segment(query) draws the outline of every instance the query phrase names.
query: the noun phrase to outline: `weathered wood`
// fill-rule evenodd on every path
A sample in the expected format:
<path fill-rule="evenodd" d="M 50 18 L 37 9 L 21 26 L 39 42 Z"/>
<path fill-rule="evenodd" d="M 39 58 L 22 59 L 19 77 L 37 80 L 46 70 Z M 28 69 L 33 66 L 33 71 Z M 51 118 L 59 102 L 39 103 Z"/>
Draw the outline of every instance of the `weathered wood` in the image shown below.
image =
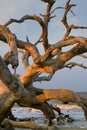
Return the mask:
<path fill-rule="evenodd" d="M 9 120 L 10 123 L 15 127 L 22 128 L 26 128 L 34 130 L 53 130 L 55 129 L 51 126 L 52 127 L 48 126 L 41 126 L 37 124 L 33 121 L 20 121 L 22 122 L 18 121 L 20 122 Z"/>
<path fill-rule="evenodd" d="M 77 65 L 78 66 L 87 69 L 87 67 L 83 65 L 73 62 L 67 62 L 70 60 L 74 57 L 82 54 L 87 52 L 87 38 L 80 36 L 70 36 L 71 30 L 74 29 L 87 29 L 87 27 L 81 26 L 69 25 L 67 20 L 67 16 L 70 10 L 72 13 L 71 8 L 76 5 L 74 4 L 70 4 L 70 0 L 67 0 L 64 10 L 64 14 L 62 20 L 62 22 L 66 29 L 66 31 L 63 38 L 59 41 L 59 40 L 55 43 L 54 44 L 50 44 L 48 40 L 48 27 L 50 20 L 55 17 L 51 15 L 53 14 L 53 12 L 57 9 L 52 10 L 53 5 L 57 1 L 51 0 L 43 0 L 41 1 L 46 2 L 47 6 L 45 15 L 41 15 L 42 17 L 35 15 L 26 15 L 19 19 L 10 19 L 9 21 L 2 25 L 0 25 L 0 41 L 2 41 L 8 44 L 10 48 L 10 51 L 5 54 L 2 60 L 1 56 L 0 59 L 0 110 L 0 123 L 1 123 L 3 119 L 7 116 L 9 111 L 15 102 L 19 104 L 20 106 L 31 107 L 41 110 L 49 120 L 49 125 L 52 125 L 52 119 L 55 118 L 55 114 L 53 110 L 54 110 L 54 107 L 53 107 L 47 103 L 47 101 L 52 99 L 57 100 L 59 100 L 64 103 L 73 102 L 80 106 L 83 109 L 86 120 L 87 118 L 87 99 L 83 98 L 77 94 L 70 90 L 62 89 L 58 89 L 56 90 L 52 89 L 46 90 L 48 89 L 38 89 L 34 87 L 33 86 L 33 82 L 37 80 L 39 81 L 50 80 L 55 73 L 57 71 L 65 67 L 70 68 L 71 68 Z M 16 34 L 13 34 L 7 26 L 14 23 L 21 23 L 26 21 L 24 20 L 33 20 L 37 22 L 41 26 L 42 30 L 40 37 L 36 40 L 36 44 L 32 43 L 31 44 L 28 39 L 27 37 L 27 41 L 24 41 L 17 39 Z M 20 75 L 15 74 L 13 76 L 7 66 L 11 64 L 13 69 L 16 69 L 18 65 L 18 48 L 23 50 L 25 54 L 25 59 L 21 59 L 25 65 L 25 69 L 24 73 Z M 31 122 L 29 123 L 31 124 L 26 124 L 24 125 L 29 125 L 29 128 L 43 129 L 43 127 L 41 127 Z M 40 43 L 41 41 L 42 45 L 42 46 L 44 50 L 44 54 L 39 53 L 39 48 L 35 45 Z M 75 45 L 71 49 L 65 52 L 63 51 L 63 47 L 67 47 L 71 45 Z M 39 75 L 44 73 L 49 74 L 49 76 L 45 76 L 39 77 Z M 28 64 L 28 59 L 29 61 L 31 57 L 32 59 L 32 64 Z M 59 114 L 62 114 L 61 113 L 60 109 L 56 109 L 55 110 L 59 110 Z M 44 129 L 48 129 L 48 127 L 44 127 Z"/>

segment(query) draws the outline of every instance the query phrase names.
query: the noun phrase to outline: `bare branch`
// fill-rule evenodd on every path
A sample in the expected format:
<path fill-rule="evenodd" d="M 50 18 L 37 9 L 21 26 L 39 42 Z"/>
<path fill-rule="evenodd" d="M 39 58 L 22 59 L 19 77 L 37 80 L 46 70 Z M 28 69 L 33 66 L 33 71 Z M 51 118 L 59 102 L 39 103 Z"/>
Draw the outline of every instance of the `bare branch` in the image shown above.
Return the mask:
<path fill-rule="evenodd" d="M 52 7 L 55 2 L 54 0 L 43 0 L 41 1 L 47 2 L 47 7 L 46 12 L 44 16 L 44 23 L 46 26 L 46 28 L 44 28 L 42 38 L 43 36 L 43 41 L 44 49 L 47 50 L 49 46 L 48 37 L 48 24 L 50 21 L 51 17 L 49 16 L 51 16 L 50 12 Z"/>
<path fill-rule="evenodd" d="M 32 64 L 32 65 L 27 67 L 24 73 L 24 74 L 19 77 L 20 81 L 25 85 L 25 87 L 31 84 L 34 77 L 38 72 L 52 73 L 54 72 L 54 71 L 53 67 L 49 66 L 45 64 L 39 64 L 41 65 L 36 64 Z"/>
<path fill-rule="evenodd" d="M 57 9 L 66 9 L 63 7 L 56 7 L 56 8 L 52 10 L 50 14 L 52 15 Z"/>
<path fill-rule="evenodd" d="M 80 64 L 73 62 L 69 62 L 71 63 L 67 63 L 63 66 L 69 68 L 70 68 L 70 69 L 75 66 L 78 66 L 82 68 L 87 69 L 87 66 L 82 65 L 84 64 Z"/>
<path fill-rule="evenodd" d="M 69 6 L 70 0 L 68 0 L 66 4 L 65 9 L 64 15 L 61 21 L 62 21 L 64 25 L 66 28 L 67 29 L 68 28 L 67 15 L 69 11 L 71 8 L 70 4 Z"/>
<path fill-rule="evenodd" d="M 68 26 L 67 29 L 67 30 L 64 36 L 63 40 L 67 39 L 72 29 L 87 29 L 87 27 L 83 26 L 78 26 L 71 24 L 73 25 Z"/>
<path fill-rule="evenodd" d="M 48 47 L 48 41 L 47 37 L 48 33 L 47 31 L 47 27 L 45 23 L 40 17 L 35 15 L 34 16 L 28 15 L 23 16 L 21 19 L 18 20 L 16 19 L 10 19 L 8 22 L 3 25 L 6 26 L 7 26 L 14 22 L 19 23 L 21 23 L 25 21 L 26 20 L 30 20 L 28 19 L 34 20 L 38 22 L 42 28 L 42 36 L 41 36 L 43 39 L 43 44 L 45 51 Z"/>
<path fill-rule="evenodd" d="M 70 36 L 68 37 L 67 38 L 67 39 L 59 41 L 53 45 L 54 47 L 59 48 L 71 45 L 77 44 L 78 43 L 84 45 L 82 44 L 86 45 L 87 43 L 87 38 L 83 37 L 78 36 L 80 37 Z"/>
<path fill-rule="evenodd" d="M 49 74 L 51 75 L 45 76 L 38 77 L 38 75 L 35 76 L 33 81 L 35 82 L 40 81 L 38 82 L 45 81 L 50 81 L 52 79 L 53 75 L 54 74 Z"/>
<path fill-rule="evenodd" d="M 72 29 L 87 29 L 87 27 L 80 26 L 76 26 L 72 24 L 73 25 L 68 25 L 67 19 L 67 15 L 69 11 L 74 15 L 73 11 L 69 9 L 72 9 L 70 8 L 76 6 L 76 4 L 69 4 L 70 2 L 70 0 L 68 0 L 66 4 L 64 15 L 61 21 L 62 21 L 66 29 L 66 32 L 63 39 L 64 40 L 68 37 Z"/>
<path fill-rule="evenodd" d="M 73 29 L 87 29 L 87 27 L 83 26 L 76 26 L 72 24 L 71 26 L 70 24 L 70 28 Z"/>
<path fill-rule="evenodd" d="M 16 69 L 18 65 L 18 54 L 17 49 L 16 36 L 10 32 L 10 31 L 7 27 L 3 26 L 0 25 L 0 33 L 6 38 L 8 45 L 9 43 L 10 49 L 9 56 L 8 53 L 5 55 L 5 60 L 8 60 L 8 64 L 11 64 L 13 69 Z"/>
<path fill-rule="evenodd" d="M 52 14 L 58 9 L 65 9 L 65 7 L 57 7 L 51 11 L 51 15 Z M 71 10 L 69 11 L 75 16 L 74 12 Z"/>
<path fill-rule="evenodd" d="M 50 55 L 55 48 L 54 46 L 50 46 L 46 51 L 45 54 L 40 57 L 40 62 L 44 62 L 45 61 L 49 58 L 50 58 Z"/>
<path fill-rule="evenodd" d="M 71 8 L 77 5 L 73 4 L 70 4 L 70 0 L 68 0 L 66 3 L 64 15 L 62 19 L 63 20 L 61 20 L 64 25 L 66 29 L 66 32 L 63 39 L 66 39 L 69 35 L 71 31 L 71 29 L 68 24 L 67 19 L 67 15 Z M 71 10 L 71 12 L 72 12 L 72 11 Z"/>
<path fill-rule="evenodd" d="M 30 20 L 29 19 L 37 21 L 42 27 L 44 24 L 41 18 L 35 15 L 31 16 L 32 15 L 26 15 L 24 16 L 18 20 L 16 19 L 11 19 L 3 25 L 6 26 L 7 26 L 15 22 L 16 23 L 22 23 L 26 20 Z"/>
<path fill-rule="evenodd" d="M 17 47 L 21 49 L 26 50 L 32 57 L 35 63 L 39 62 L 40 56 L 38 49 L 31 43 L 28 43 L 24 41 L 20 40 L 16 38 L 15 40 L 16 40 Z M 7 43 L 7 40 L 5 36 L 1 34 L 0 35 L 0 40 L 6 43 Z"/>
<path fill-rule="evenodd" d="M 30 43 L 29 40 L 28 36 L 26 36 L 26 40 L 28 44 Z"/>
<path fill-rule="evenodd" d="M 55 2 L 54 0 L 48 0 L 48 6 L 47 4 L 46 14 L 44 16 L 44 21 L 46 25 L 48 25 L 50 18 L 51 12 L 50 14 L 51 10 L 52 7 Z"/>
<path fill-rule="evenodd" d="M 36 42 L 35 40 L 34 46 L 35 45 L 36 45 L 41 42 L 42 42 L 41 38 L 42 40 L 42 33 Z"/>
<path fill-rule="evenodd" d="M 40 0 L 47 3 L 51 3 L 51 4 L 55 2 L 55 0 Z"/>
<path fill-rule="evenodd" d="M 65 63 L 75 56 L 78 55 L 82 54 L 86 52 L 87 52 L 87 42 L 86 40 L 84 45 L 84 43 L 82 44 L 78 44 L 68 51 L 67 52 L 63 52 L 58 55 L 56 59 L 56 62 L 54 66 L 55 66 L 54 69 L 55 67 L 55 71 L 56 71 L 63 68 Z"/>

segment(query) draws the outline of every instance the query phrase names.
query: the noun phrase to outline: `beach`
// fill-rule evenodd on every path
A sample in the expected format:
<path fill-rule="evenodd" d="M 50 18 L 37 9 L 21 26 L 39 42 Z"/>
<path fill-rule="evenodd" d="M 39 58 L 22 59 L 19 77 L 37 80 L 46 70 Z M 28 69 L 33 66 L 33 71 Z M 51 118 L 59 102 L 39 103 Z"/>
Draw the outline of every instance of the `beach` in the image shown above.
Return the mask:
<path fill-rule="evenodd" d="M 68 115 L 73 119 L 75 120 L 72 122 L 67 122 L 67 121 L 60 123 L 62 122 L 57 122 L 56 118 L 55 120 L 54 118 L 53 123 L 54 129 L 51 130 L 74 130 L 72 129 L 77 130 L 82 130 L 80 129 L 84 130 L 84 129 L 86 130 L 87 128 L 87 122 L 84 117 L 84 114 L 81 107 L 80 107 L 75 104 L 70 103 L 68 104 L 62 104 L 57 101 L 50 101 L 49 103 L 53 104 L 55 106 L 60 108 L 63 114 L 64 113 L 66 115 Z M 36 109 L 30 108 L 18 107 L 20 106 L 15 105 L 12 109 L 12 111 L 13 115 L 19 119 L 24 118 L 30 118 L 35 121 L 35 123 L 39 125 L 46 126 L 48 125 L 48 121 L 47 120 L 41 111 Z M 86 98 L 87 94 L 86 92 L 84 93 L 79 93 L 81 96 Z M 22 128 L 16 128 L 16 130 L 22 130 Z M 23 127 L 23 130 L 31 130 L 29 129 L 24 129 Z M 57 113 L 55 111 L 55 113 L 57 117 Z"/>

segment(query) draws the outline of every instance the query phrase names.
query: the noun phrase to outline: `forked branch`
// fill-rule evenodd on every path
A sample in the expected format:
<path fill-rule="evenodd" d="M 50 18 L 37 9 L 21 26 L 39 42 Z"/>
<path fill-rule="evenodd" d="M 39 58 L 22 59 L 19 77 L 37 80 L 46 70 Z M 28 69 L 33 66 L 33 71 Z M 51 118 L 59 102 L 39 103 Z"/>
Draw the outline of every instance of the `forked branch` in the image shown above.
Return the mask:
<path fill-rule="evenodd" d="M 64 15 L 62 19 L 63 20 L 61 20 L 64 25 L 66 29 L 66 32 L 63 38 L 63 40 L 67 39 L 69 35 L 70 34 L 72 29 L 87 29 L 87 27 L 80 26 L 76 26 L 72 24 L 70 26 L 68 23 L 67 19 L 67 15 L 71 8 L 77 5 L 75 4 L 70 4 L 70 1 L 72 0 L 68 0 L 66 4 L 65 9 Z"/>

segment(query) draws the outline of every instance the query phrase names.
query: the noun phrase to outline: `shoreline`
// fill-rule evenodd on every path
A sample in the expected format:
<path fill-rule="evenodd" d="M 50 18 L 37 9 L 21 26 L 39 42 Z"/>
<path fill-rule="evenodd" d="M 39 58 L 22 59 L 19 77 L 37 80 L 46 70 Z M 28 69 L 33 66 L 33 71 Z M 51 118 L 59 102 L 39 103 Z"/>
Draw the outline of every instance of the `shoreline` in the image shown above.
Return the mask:
<path fill-rule="evenodd" d="M 46 130 L 86 130 L 87 128 L 87 122 L 84 118 L 84 114 L 82 110 L 79 106 L 76 106 L 76 104 L 69 104 L 65 105 L 63 104 L 59 104 L 59 102 L 54 100 L 55 101 L 52 101 L 50 102 L 57 106 L 61 108 L 62 112 L 67 115 L 68 114 L 69 114 L 71 118 L 75 119 L 75 121 L 71 123 L 66 123 L 62 125 L 60 125 L 54 121 L 54 126 L 53 126 L 54 128 L 51 127 Z M 29 108 L 23 108 L 16 105 L 15 105 L 13 109 L 13 113 L 16 117 L 20 118 L 29 117 L 35 121 L 37 125 L 47 125 L 43 123 L 46 123 L 46 120 L 43 114 L 40 110 Z M 82 97 L 85 98 L 87 98 L 87 92 L 75 92 L 78 94 Z M 19 128 L 16 126 L 15 125 L 15 130 L 33 130 L 29 128 Z"/>

